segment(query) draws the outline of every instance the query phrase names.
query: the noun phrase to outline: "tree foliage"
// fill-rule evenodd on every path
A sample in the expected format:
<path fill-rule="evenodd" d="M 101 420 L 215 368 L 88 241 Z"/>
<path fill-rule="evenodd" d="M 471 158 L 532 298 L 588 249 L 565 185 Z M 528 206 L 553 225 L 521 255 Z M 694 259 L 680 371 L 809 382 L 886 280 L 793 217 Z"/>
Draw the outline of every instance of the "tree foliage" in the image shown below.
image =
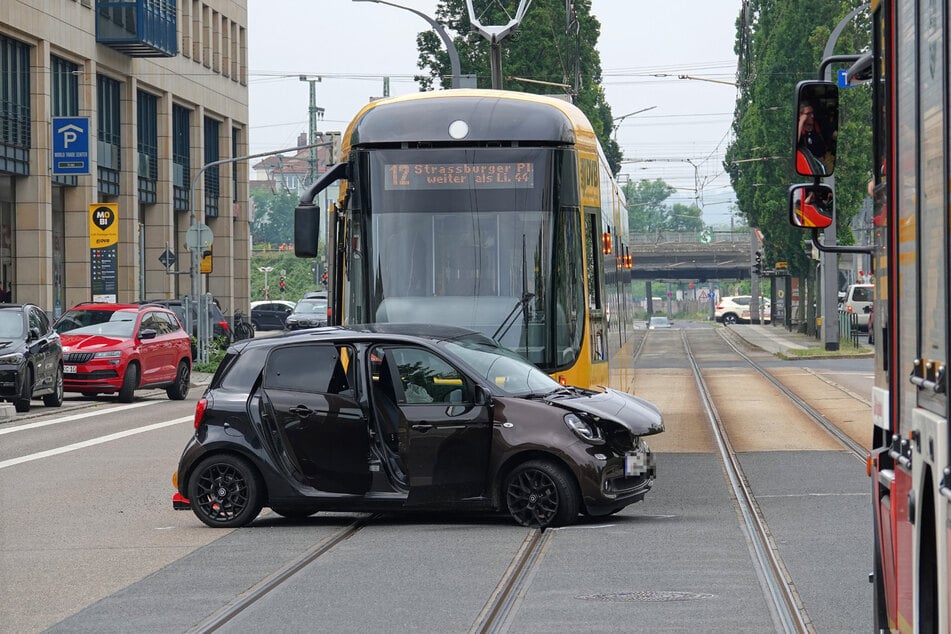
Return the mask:
<path fill-rule="evenodd" d="M 600 22 L 591 13 L 590 0 L 576 0 L 573 4 L 575 11 L 574 19 L 569 23 L 564 0 L 534 0 L 519 27 L 501 41 L 503 88 L 537 94 L 565 95 L 566 88 L 555 84 L 568 85 L 574 102 L 590 120 L 615 177 L 620 170 L 622 155 L 619 145 L 611 137 L 613 118 L 602 88 L 600 56 L 595 47 L 600 33 Z M 491 88 L 490 46 L 487 40 L 471 31 L 466 0 L 439 0 L 435 18 L 455 34 L 452 38 L 460 58 L 461 74 L 476 75 L 478 88 Z M 427 73 L 416 77 L 422 90 L 430 90 L 437 86 L 448 89 L 451 85 L 451 67 L 448 54 L 438 34 L 432 29 L 417 34 L 417 45 L 419 50 L 418 67 Z M 500 3 L 491 3 L 478 18 L 483 25 L 507 25 L 513 12 L 506 12 Z M 507 5 L 517 6 L 517 2 L 506 2 Z"/>
<path fill-rule="evenodd" d="M 275 193 L 268 190 L 256 190 L 251 192 L 251 198 L 254 211 L 254 217 L 250 228 L 254 244 L 270 244 L 276 246 L 282 244 L 293 244 L 294 236 L 294 210 L 299 199 L 298 194 L 285 191 Z"/>
<path fill-rule="evenodd" d="M 677 190 L 661 179 L 651 180 L 643 179 L 639 181 L 628 181 L 623 188 L 627 204 L 629 223 L 629 230 L 633 233 L 682 232 L 701 231 L 705 226 L 702 219 L 702 211 L 699 207 L 692 205 L 675 204 L 671 207 L 664 203 Z"/>
<path fill-rule="evenodd" d="M 795 174 L 793 146 L 796 126 L 794 107 L 796 84 L 802 80 L 817 78 L 824 49 L 834 28 L 862 0 L 832 0 L 827 2 L 748 0 L 737 21 L 736 49 L 740 58 L 739 89 L 733 124 L 735 137 L 727 151 L 724 165 L 737 196 L 738 209 L 752 227 L 759 227 L 764 235 L 765 262 L 788 261 L 792 275 L 803 276 L 809 274 L 809 263 L 802 242 L 809 234 L 788 224 L 787 192 L 790 184 L 808 180 Z M 868 87 L 840 89 L 840 123 L 835 177 L 838 241 L 842 244 L 853 244 L 849 221 L 859 212 L 871 172 L 871 101 Z M 858 54 L 870 48 L 869 16 L 861 14 L 850 22 L 837 41 L 833 54 Z M 841 65 L 831 67 L 833 75 Z"/>

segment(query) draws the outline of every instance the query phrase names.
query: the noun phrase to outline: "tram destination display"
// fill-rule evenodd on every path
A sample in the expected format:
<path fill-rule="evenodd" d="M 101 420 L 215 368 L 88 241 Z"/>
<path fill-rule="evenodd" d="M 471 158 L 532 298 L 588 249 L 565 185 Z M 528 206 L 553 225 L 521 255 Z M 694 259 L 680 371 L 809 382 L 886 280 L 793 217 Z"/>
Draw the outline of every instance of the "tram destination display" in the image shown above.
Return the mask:
<path fill-rule="evenodd" d="M 517 189 L 534 187 L 534 164 L 530 162 L 456 163 L 425 163 L 385 163 L 385 190 L 476 189 Z"/>

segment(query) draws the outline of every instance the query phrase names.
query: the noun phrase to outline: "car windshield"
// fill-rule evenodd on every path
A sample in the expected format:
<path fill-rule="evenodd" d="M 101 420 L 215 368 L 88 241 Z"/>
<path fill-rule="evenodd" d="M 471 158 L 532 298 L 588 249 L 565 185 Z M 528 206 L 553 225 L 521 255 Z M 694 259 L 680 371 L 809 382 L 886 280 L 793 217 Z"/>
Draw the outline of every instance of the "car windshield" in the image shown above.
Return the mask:
<path fill-rule="evenodd" d="M 67 333 L 73 335 L 103 335 L 117 337 L 132 337 L 138 311 L 120 310 L 115 311 L 105 310 L 85 310 L 79 309 L 67 311 L 55 324 L 54 329 L 59 333 Z"/>
<path fill-rule="evenodd" d="M 327 311 L 327 302 L 324 300 L 301 300 L 296 305 L 293 312 L 297 314 L 315 314 L 326 315 Z"/>
<path fill-rule="evenodd" d="M 23 337 L 23 318 L 20 312 L 6 311 L 0 311 L 0 339 L 18 339 Z"/>
<path fill-rule="evenodd" d="M 505 349 L 477 340 L 461 340 L 447 341 L 443 344 L 484 378 L 510 394 L 520 396 L 529 394 L 548 393 L 562 388 L 562 386 L 541 370 L 518 355 Z"/>

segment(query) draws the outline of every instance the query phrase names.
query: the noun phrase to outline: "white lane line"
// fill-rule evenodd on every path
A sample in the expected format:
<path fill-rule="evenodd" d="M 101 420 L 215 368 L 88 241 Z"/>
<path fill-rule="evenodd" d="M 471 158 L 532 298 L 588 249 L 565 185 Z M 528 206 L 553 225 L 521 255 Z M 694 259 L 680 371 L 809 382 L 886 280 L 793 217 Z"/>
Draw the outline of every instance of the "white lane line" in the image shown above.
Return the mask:
<path fill-rule="evenodd" d="M 8 428 L 0 429 L 0 435 L 42 427 L 50 425 L 74 421 L 94 416 L 105 415 L 155 404 L 163 401 L 144 401 L 140 402 L 106 409 L 96 409 L 92 411 L 81 414 L 70 415 L 46 421 L 25 424 Z"/>
<path fill-rule="evenodd" d="M 0 461 L 0 469 L 73 451 L 120 439 L 141 433 L 175 425 L 195 420 L 193 416 L 188 416 L 108 435 L 73 444 L 4 461 Z"/>

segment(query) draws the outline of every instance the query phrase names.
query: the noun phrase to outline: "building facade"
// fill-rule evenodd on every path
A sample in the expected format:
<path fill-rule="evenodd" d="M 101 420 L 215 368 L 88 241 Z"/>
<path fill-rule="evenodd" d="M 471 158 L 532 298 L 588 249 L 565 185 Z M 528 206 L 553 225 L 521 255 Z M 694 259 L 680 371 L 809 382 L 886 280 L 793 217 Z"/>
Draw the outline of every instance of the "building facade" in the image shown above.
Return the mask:
<path fill-rule="evenodd" d="M 248 163 L 240 158 L 248 155 L 247 0 L 3 0 L 0 4 L 0 281 L 6 301 L 35 303 L 56 315 L 76 303 L 98 299 L 128 302 L 180 297 L 198 292 L 212 292 L 226 313 L 247 309 L 249 281 Z M 64 145 L 86 138 L 86 157 L 64 153 Z M 107 229 L 116 238 L 108 250 L 97 246 L 99 231 Z M 78 118 L 79 127 L 68 128 L 61 117 Z"/>

